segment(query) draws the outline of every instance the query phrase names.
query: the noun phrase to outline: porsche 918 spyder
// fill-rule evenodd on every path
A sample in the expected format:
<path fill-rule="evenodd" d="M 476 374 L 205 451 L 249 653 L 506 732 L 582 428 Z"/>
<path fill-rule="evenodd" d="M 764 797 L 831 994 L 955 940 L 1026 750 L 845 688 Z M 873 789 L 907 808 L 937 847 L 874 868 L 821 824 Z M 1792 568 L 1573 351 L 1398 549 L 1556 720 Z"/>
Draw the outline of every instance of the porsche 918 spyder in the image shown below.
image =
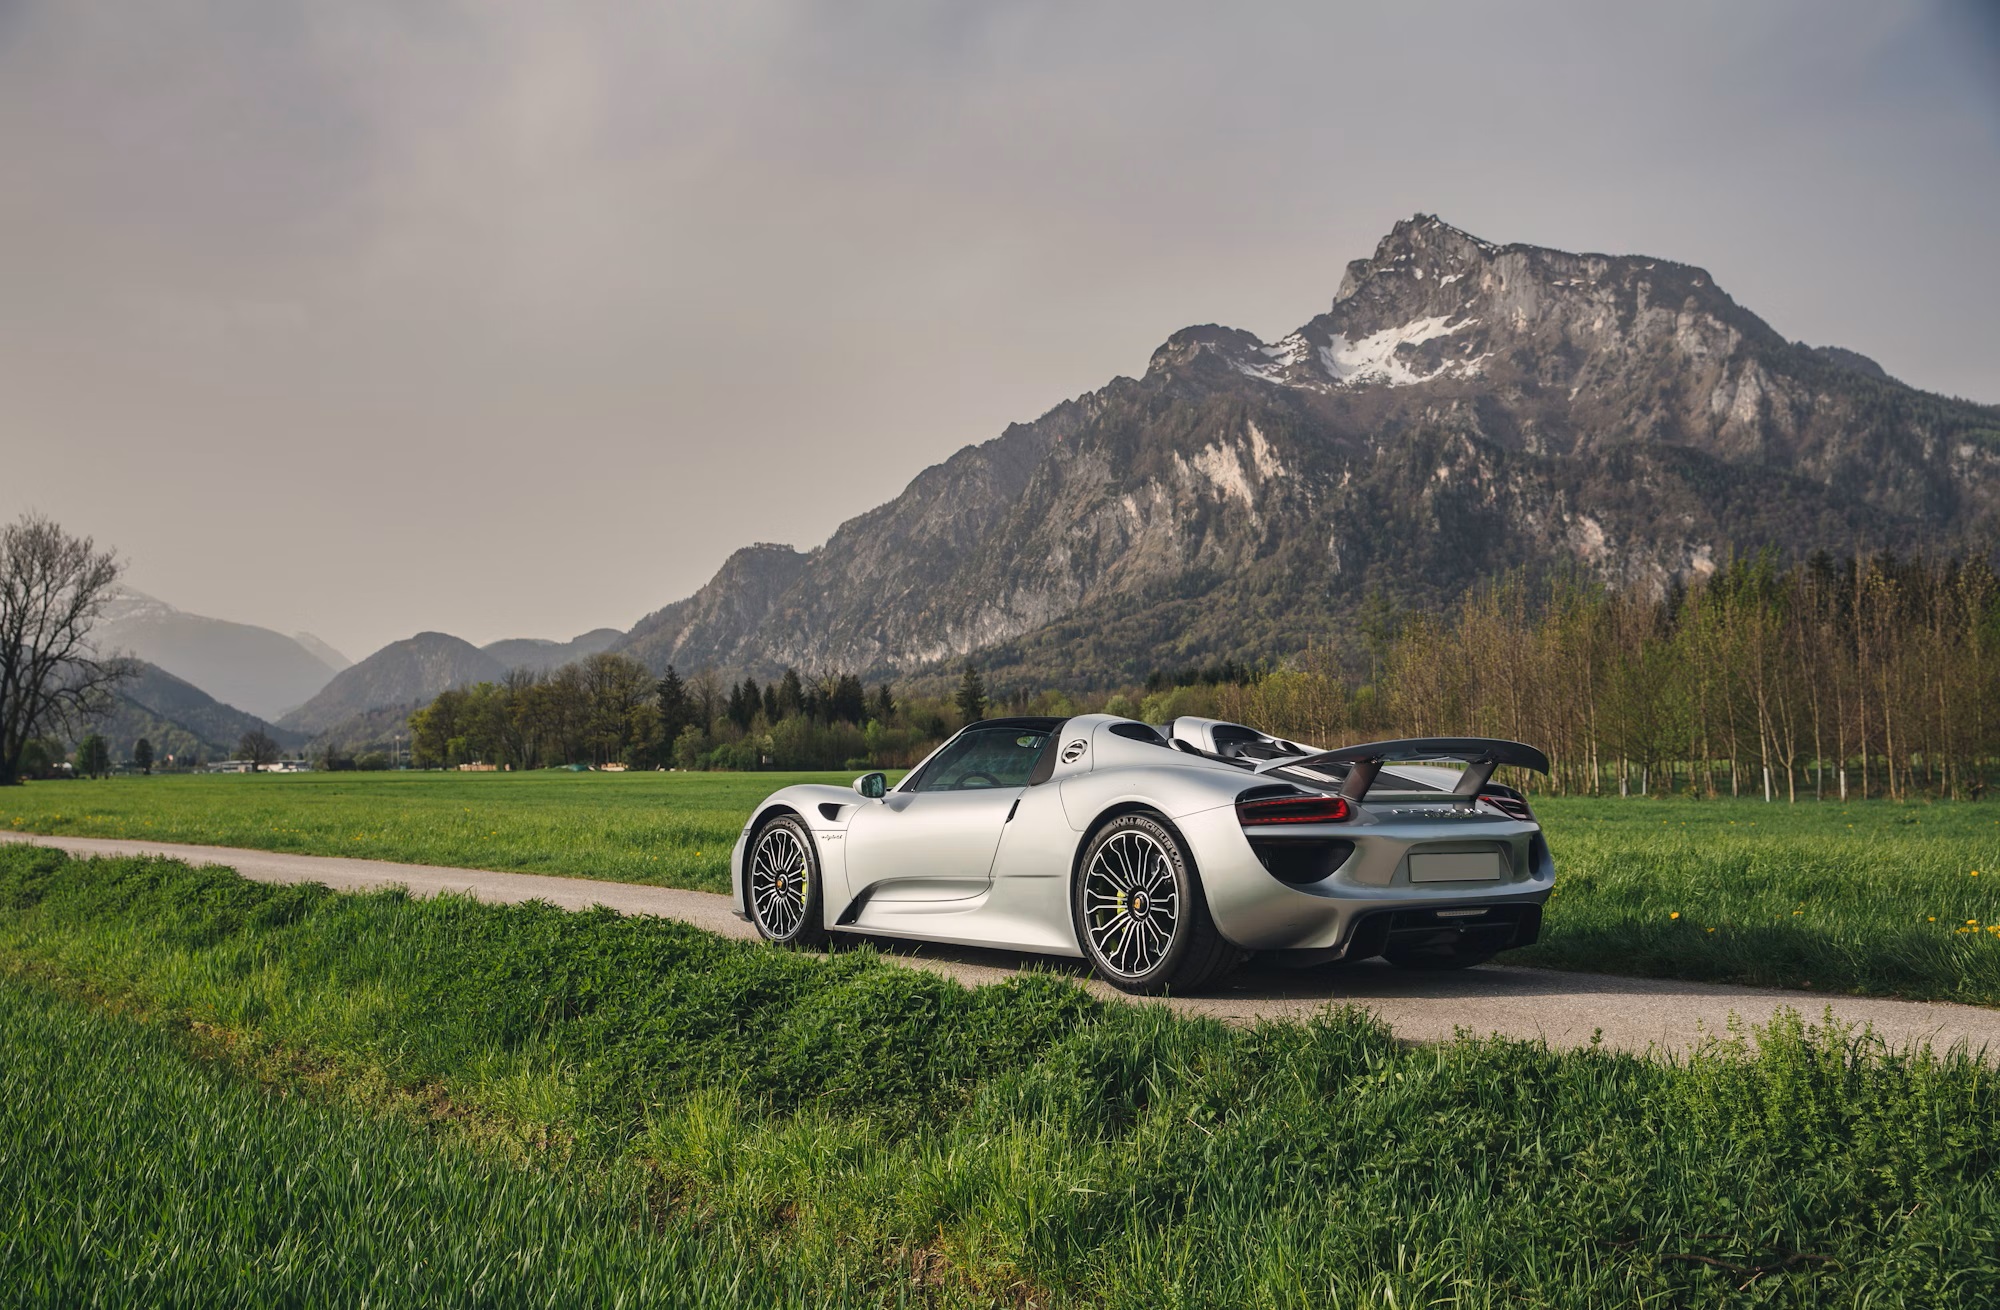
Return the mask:
<path fill-rule="evenodd" d="M 1102 713 L 1065 718 L 1000 718 L 973 723 L 939 746 L 891 789 L 878 771 L 849 787 L 801 784 L 780 789 L 755 808 L 731 855 L 737 911 L 773 942 L 816 946 L 838 931 L 1082 958 L 1115 987 L 1138 994 L 1193 991 L 1253 954 L 1277 953 L 1300 964 L 1385 956 L 1393 965 L 1459 969 L 1536 940 L 1555 872 L 1548 845 L 1522 794 L 1491 779 L 1500 765 L 1547 772 L 1544 753 L 1520 743 L 1482 738 L 1420 738 L 1318 750 L 1231 723 L 1183 717 L 1158 727 Z"/>

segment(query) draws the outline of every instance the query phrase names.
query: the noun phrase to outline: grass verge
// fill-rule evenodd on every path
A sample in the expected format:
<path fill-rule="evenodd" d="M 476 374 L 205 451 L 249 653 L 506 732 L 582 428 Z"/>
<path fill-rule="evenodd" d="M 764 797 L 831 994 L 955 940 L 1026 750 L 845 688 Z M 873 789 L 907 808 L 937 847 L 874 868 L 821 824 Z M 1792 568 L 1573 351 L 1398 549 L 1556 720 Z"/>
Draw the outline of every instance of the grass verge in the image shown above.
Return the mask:
<path fill-rule="evenodd" d="M 4 981 L 0 986 L 0 1167 L 0 1280 L 8 1305 L 63 1307 L 89 1305 L 210 1306 L 334 1305 L 695 1307 L 866 1304 L 831 1280 L 784 1267 L 735 1234 L 649 1207 L 647 1177 L 633 1167 L 591 1170 L 525 1167 L 391 1119 L 274 1091 L 191 1055 L 170 1033 Z"/>
<path fill-rule="evenodd" d="M 673 922 L 256 884 L 167 861 L 73 861 L 51 851 L 0 848 L 0 963 L 14 978 L 126 1005 L 158 1026 L 220 1032 L 240 1065 L 310 1063 L 364 1102 L 433 1105 L 478 1120 L 485 1151 L 529 1156 L 558 1142 L 570 1168 L 645 1172 L 655 1207 L 828 1285 L 946 1305 L 1821 1305 L 1985 1305 L 2000 1268 L 2000 1101 L 1991 1071 L 1965 1058 L 1885 1053 L 1857 1036 L 1786 1023 L 1673 1062 L 1469 1038 L 1414 1050 L 1356 1011 L 1244 1030 L 1175 1018 L 1157 1007 L 1094 1004 L 1066 983 L 1039 977 L 974 991 L 855 952 L 826 961 L 711 938 Z"/>

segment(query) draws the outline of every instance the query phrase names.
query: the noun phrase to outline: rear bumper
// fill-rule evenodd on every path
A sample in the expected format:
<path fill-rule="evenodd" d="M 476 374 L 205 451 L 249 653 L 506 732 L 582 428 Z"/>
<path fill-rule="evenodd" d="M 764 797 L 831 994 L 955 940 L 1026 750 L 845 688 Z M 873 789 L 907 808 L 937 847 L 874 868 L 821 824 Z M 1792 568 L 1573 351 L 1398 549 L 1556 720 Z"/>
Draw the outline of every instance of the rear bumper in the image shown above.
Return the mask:
<path fill-rule="evenodd" d="M 1330 958 L 1367 959 L 1393 949 L 1447 949 L 1462 952 L 1495 952 L 1534 944 L 1538 940 L 1542 917 L 1540 902 L 1479 907 L 1451 907 L 1459 913 L 1440 914 L 1437 908 L 1381 910 L 1357 915 L 1350 922 L 1346 940 L 1338 945 L 1339 954 Z M 1468 911 L 1480 909 L 1476 917 Z"/>
<path fill-rule="evenodd" d="M 1355 848 L 1330 875 L 1308 883 L 1283 881 L 1261 860 L 1238 824 L 1232 807 L 1183 817 L 1178 822 L 1195 855 L 1212 916 L 1225 939 L 1250 951 L 1308 952 L 1318 959 L 1367 958 L 1391 947 L 1461 944 L 1465 949 L 1507 949 L 1532 943 L 1539 935 L 1542 905 L 1554 888 L 1554 866 L 1536 823 L 1497 820 L 1475 826 L 1388 823 L 1342 826 L 1339 835 Z M 1411 880 L 1408 854 L 1488 846 L 1504 855 L 1503 875 L 1497 880 L 1457 882 Z"/>

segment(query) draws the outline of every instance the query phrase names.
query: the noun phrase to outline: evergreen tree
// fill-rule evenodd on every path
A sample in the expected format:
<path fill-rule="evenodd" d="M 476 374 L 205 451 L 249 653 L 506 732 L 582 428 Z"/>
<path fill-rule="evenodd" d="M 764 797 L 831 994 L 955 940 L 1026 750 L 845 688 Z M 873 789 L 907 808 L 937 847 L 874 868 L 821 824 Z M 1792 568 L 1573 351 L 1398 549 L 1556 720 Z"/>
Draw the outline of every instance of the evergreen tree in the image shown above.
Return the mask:
<path fill-rule="evenodd" d="M 696 717 L 695 707 L 685 682 L 670 663 L 656 687 L 656 699 L 663 739 L 670 747 L 678 741 L 684 729 L 694 724 Z"/>
<path fill-rule="evenodd" d="M 746 706 L 744 688 L 742 684 L 733 684 L 730 688 L 725 712 L 728 719 L 740 729 L 746 729 L 754 712 Z"/>
<path fill-rule="evenodd" d="M 977 666 L 969 662 L 965 666 L 960 684 L 955 696 L 955 702 L 963 722 L 969 724 L 984 719 L 987 700 L 983 680 Z"/>
<path fill-rule="evenodd" d="M 796 669 L 787 667 L 779 684 L 778 699 L 779 717 L 787 717 L 793 714 L 803 713 L 806 709 L 806 695 L 801 679 Z"/>
<path fill-rule="evenodd" d="M 777 684 L 769 683 L 764 688 L 762 694 L 764 711 L 767 722 L 774 725 L 780 720 L 781 716 Z"/>
<path fill-rule="evenodd" d="M 148 738 L 142 737 L 135 742 L 132 755 L 133 762 L 143 774 L 150 775 L 154 758 L 154 747 Z"/>
<path fill-rule="evenodd" d="M 885 683 L 879 685 L 871 712 L 872 717 L 886 726 L 893 718 L 896 708 L 896 703 L 893 699 L 889 685 Z"/>
<path fill-rule="evenodd" d="M 865 690 L 859 678 L 851 674 L 842 674 L 836 679 L 831 700 L 832 717 L 836 720 L 858 725 L 864 721 L 867 707 Z"/>
<path fill-rule="evenodd" d="M 742 685 L 744 696 L 744 718 L 742 726 L 746 732 L 750 729 L 756 716 L 765 709 L 763 693 L 752 678 L 746 677 Z"/>

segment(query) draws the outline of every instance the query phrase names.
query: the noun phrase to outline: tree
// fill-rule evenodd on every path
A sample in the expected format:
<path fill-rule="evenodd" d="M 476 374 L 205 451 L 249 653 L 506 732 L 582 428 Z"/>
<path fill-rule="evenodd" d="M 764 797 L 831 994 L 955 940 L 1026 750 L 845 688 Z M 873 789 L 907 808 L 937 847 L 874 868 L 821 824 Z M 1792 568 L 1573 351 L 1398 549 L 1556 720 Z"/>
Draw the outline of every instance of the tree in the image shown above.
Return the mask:
<path fill-rule="evenodd" d="M 967 662 L 955 698 L 955 702 L 963 722 L 969 724 L 985 718 L 986 696 L 983 680 L 975 664 Z"/>
<path fill-rule="evenodd" d="M 70 536 L 51 520 L 30 513 L 0 532 L 0 785 L 19 783 L 23 753 L 29 740 L 104 710 L 117 683 L 136 671 L 130 660 L 99 657 L 89 641 L 90 633 L 121 570 L 112 552 L 97 550 L 91 538 Z"/>
<path fill-rule="evenodd" d="M 857 676 L 850 674 L 842 674 L 836 680 L 831 698 L 831 716 L 834 720 L 859 725 L 865 720 L 867 710 L 865 689 Z"/>
<path fill-rule="evenodd" d="M 884 683 L 878 686 L 875 699 L 869 716 L 886 725 L 892 721 L 897 706 L 888 684 Z"/>
<path fill-rule="evenodd" d="M 54 776 L 61 753 L 59 748 L 45 739 L 35 738 L 26 743 L 20 759 L 19 774 L 21 778 L 38 780 L 47 779 Z"/>
<path fill-rule="evenodd" d="M 237 756 L 251 765 L 253 771 L 259 771 L 276 762 L 279 757 L 279 746 L 263 729 L 259 728 L 245 733 L 238 743 Z"/>
<path fill-rule="evenodd" d="M 656 701 L 662 733 L 670 753 L 685 728 L 694 723 L 695 709 L 684 681 L 670 663 L 656 686 Z"/>
<path fill-rule="evenodd" d="M 100 734 L 92 733 L 82 738 L 78 745 L 75 768 L 78 773 L 90 778 L 102 778 L 110 773 L 110 757 L 108 745 Z"/>
<path fill-rule="evenodd" d="M 806 696 L 800 676 L 795 668 L 787 667 L 780 681 L 777 697 L 778 718 L 782 718 L 804 712 L 806 705 Z"/>
<path fill-rule="evenodd" d="M 150 775 L 154 758 L 154 748 L 149 739 L 142 737 L 135 742 L 132 754 L 133 762 L 143 774 Z"/>

